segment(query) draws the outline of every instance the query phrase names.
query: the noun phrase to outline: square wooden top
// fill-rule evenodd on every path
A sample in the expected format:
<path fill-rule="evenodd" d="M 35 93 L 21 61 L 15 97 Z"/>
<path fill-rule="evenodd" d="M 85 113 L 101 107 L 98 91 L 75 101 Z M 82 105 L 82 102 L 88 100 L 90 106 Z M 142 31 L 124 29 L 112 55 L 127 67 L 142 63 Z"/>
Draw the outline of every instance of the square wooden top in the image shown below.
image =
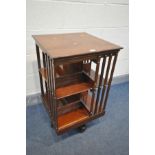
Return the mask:
<path fill-rule="evenodd" d="M 87 54 L 99 52 L 102 52 L 112 50 L 119 50 L 123 48 L 119 46 L 111 43 L 102 39 L 96 37 L 84 32 L 80 32 L 82 33 L 74 33 L 58 34 L 40 35 L 34 35 L 32 36 L 36 42 L 36 44 L 40 47 L 42 51 L 46 53 L 52 58 L 58 58 L 72 56 Z"/>

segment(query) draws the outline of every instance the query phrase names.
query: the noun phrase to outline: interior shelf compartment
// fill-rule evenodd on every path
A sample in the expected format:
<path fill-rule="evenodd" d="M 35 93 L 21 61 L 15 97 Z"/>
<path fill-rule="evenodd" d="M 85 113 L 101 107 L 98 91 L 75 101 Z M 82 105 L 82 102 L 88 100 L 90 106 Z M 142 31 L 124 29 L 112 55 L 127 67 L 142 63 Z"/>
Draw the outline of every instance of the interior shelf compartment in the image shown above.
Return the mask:
<path fill-rule="evenodd" d="M 91 69 L 89 73 L 87 73 L 84 71 L 82 71 L 83 75 L 84 73 L 86 77 L 87 76 L 93 81 L 95 77 L 95 73 L 94 70 Z M 44 79 L 46 82 L 47 80 L 47 72 L 45 68 L 41 68 L 39 71 Z M 98 87 L 99 83 L 100 74 L 99 76 L 98 74 L 97 86 L 95 87 Z M 104 77 L 101 85 L 102 87 L 104 84 L 103 85 Z M 57 68 L 57 73 L 59 71 L 60 72 Z M 76 74 L 75 72 L 73 75 Z M 62 73 L 61 72 L 61 74 L 62 74 Z M 63 77 L 63 76 L 62 75 L 62 77 Z"/>
<path fill-rule="evenodd" d="M 58 104 L 58 115 L 61 115 L 69 112 L 73 110 L 77 109 L 82 105 L 79 104 L 80 100 L 80 94 L 75 94 L 77 95 L 74 95 L 64 98 L 57 100 Z"/>
<path fill-rule="evenodd" d="M 46 82 L 47 80 L 47 69 L 45 68 L 41 68 L 39 71 L 44 79 Z M 83 72 L 84 74 L 88 76 L 93 80 L 95 77 L 95 72 L 91 69 L 89 74 L 84 71 Z M 64 71 L 61 69 L 62 68 L 58 66 L 56 69 L 57 69 L 57 74 L 58 72 L 60 76 L 61 75 L 63 77 L 62 75 L 64 75 Z M 72 73 L 75 74 L 77 73 Z M 79 72 L 78 71 L 78 73 L 79 73 Z"/>
<path fill-rule="evenodd" d="M 82 123 L 91 119 L 91 115 L 89 111 L 90 111 L 91 97 L 91 91 L 87 91 L 78 94 L 67 97 L 57 100 L 58 109 L 58 119 L 57 117 L 58 125 L 58 134 L 60 131 L 60 133 L 70 128 L 74 128 L 74 126 L 77 126 Z M 50 104 L 49 101 L 48 96 L 49 95 L 45 94 L 43 95 L 42 96 L 43 100 L 46 108 L 49 113 L 50 108 Z"/>
<path fill-rule="evenodd" d="M 94 82 L 90 77 L 86 75 L 82 72 L 78 72 L 80 73 L 76 73 L 74 74 L 68 75 L 54 79 L 56 80 L 56 95 L 57 99 L 59 99 L 72 95 L 87 91 L 88 90 L 92 88 L 94 83 Z"/>
<path fill-rule="evenodd" d="M 64 98 L 57 100 L 57 106 L 58 116 L 68 113 L 81 107 L 81 103 L 80 100 L 81 96 L 80 94 L 75 94 L 77 95 L 74 95 Z M 50 105 L 49 98 L 48 94 L 44 94 L 43 96 L 42 94 L 42 98 L 47 111 L 50 112 Z"/>
<path fill-rule="evenodd" d="M 79 108 L 67 113 L 66 113 L 63 115 L 58 116 L 58 131 L 64 130 L 80 123 L 88 119 L 89 119 L 90 115 L 86 108 L 85 108 L 81 102 L 78 103 L 82 105 Z"/>
<path fill-rule="evenodd" d="M 81 94 L 76 94 L 78 95 L 75 95 L 61 99 L 61 100 L 63 103 L 58 103 L 58 129 L 59 131 L 64 130 L 71 127 L 71 126 L 76 125 L 81 122 L 86 120 L 89 119 L 90 115 L 89 111 L 88 110 L 81 101 Z M 50 104 L 49 101 L 48 96 L 49 95 L 45 94 L 41 96 L 43 100 L 47 111 L 49 112 L 50 108 Z M 90 103 L 90 99 L 89 99 L 86 104 L 89 108 Z M 58 101 L 60 102 L 60 100 Z M 61 104 L 63 105 L 60 105 Z"/>
<path fill-rule="evenodd" d="M 58 111 L 59 115 L 58 116 L 58 131 L 66 130 L 67 129 L 73 126 L 75 126 L 81 123 L 90 119 L 91 117 L 90 110 L 92 95 L 91 91 L 87 91 L 79 94 L 73 95 L 72 96 L 61 99 L 58 101 L 62 101 L 61 106 L 59 106 Z M 61 112 L 60 110 L 61 108 Z"/>

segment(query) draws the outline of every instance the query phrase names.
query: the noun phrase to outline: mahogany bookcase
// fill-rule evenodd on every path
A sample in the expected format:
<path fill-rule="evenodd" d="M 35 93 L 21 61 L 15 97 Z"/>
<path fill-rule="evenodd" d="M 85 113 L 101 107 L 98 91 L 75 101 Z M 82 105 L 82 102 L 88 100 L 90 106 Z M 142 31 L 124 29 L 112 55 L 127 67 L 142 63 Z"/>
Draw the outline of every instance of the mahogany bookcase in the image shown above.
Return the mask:
<path fill-rule="evenodd" d="M 117 59 L 118 53 L 122 47 L 116 45 L 99 38 L 83 32 L 81 33 L 52 34 L 46 35 L 33 35 L 36 45 L 36 50 L 39 73 L 41 93 L 42 100 L 49 115 L 51 121 L 51 125 L 55 130 L 57 134 L 61 134 L 69 130 L 74 128 L 78 128 L 82 131 L 84 131 L 86 127 L 85 124 L 90 121 L 98 118 L 104 115 L 109 92 Z"/>

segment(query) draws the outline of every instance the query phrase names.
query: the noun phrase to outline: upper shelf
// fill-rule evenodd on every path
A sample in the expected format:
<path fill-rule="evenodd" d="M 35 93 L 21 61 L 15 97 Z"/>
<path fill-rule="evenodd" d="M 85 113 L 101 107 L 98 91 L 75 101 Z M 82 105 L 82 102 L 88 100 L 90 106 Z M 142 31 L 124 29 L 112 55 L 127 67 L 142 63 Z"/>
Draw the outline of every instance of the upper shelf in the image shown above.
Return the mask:
<path fill-rule="evenodd" d="M 119 46 L 104 40 L 96 37 L 87 33 L 82 32 L 80 33 L 74 33 L 58 34 L 40 35 L 33 35 L 33 37 L 39 47 L 52 58 L 59 58 L 71 56 L 81 55 L 86 54 L 90 54 L 98 52 L 102 52 L 112 50 L 119 50 L 123 48 Z"/>
<path fill-rule="evenodd" d="M 39 70 L 41 74 L 45 81 L 47 81 L 47 72 L 45 68 L 42 68 Z M 93 80 L 95 77 L 95 73 L 91 68 L 89 76 L 86 72 L 85 74 L 91 78 Z M 98 75 L 98 78 L 96 87 L 98 87 L 99 83 L 99 79 L 100 75 Z M 104 78 L 101 84 L 102 87 L 104 84 Z"/>
<path fill-rule="evenodd" d="M 86 82 L 78 82 L 80 83 L 73 84 L 63 87 L 57 88 L 56 91 L 56 95 L 57 99 L 59 99 L 72 95 L 84 92 L 88 90 L 94 86 L 90 83 Z"/>
<path fill-rule="evenodd" d="M 82 72 L 78 73 L 77 73 L 73 75 L 70 75 L 59 78 L 56 78 L 56 84 L 55 82 L 56 87 L 55 92 L 56 94 L 56 98 L 59 99 L 72 95 L 87 91 L 88 90 L 92 88 L 93 86 L 94 81 Z M 47 81 L 47 73 L 46 69 L 41 68 L 40 70 L 40 74 L 41 73 L 43 78 Z"/>

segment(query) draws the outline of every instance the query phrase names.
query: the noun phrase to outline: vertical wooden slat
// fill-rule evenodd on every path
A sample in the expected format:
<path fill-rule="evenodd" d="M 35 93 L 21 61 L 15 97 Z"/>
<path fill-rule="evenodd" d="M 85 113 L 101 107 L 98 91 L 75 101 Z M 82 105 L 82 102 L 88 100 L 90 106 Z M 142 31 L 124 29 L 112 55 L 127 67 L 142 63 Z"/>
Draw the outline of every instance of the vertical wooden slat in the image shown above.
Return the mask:
<path fill-rule="evenodd" d="M 54 68 L 52 64 L 52 60 L 50 61 L 51 71 L 51 75 L 52 85 L 51 85 L 53 93 L 52 96 L 53 100 L 52 101 L 53 107 L 52 111 L 53 115 L 54 127 L 56 127 L 56 115 L 55 117 L 56 113 L 55 110 L 56 112 L 55 103 L 55 92 L 54 85 L 53 72 L 53 68 Z"/>
<path fill-rule="evenodd" d="M 49 56 L 48 58 L 48 64 L 47 62 L 48 70 L 48 80 L 49 88 L 50 94 L 49 92 L 50 98 L 50 103 L 51 111 L 52 121 L 54 117 L 53 114 L 53 94 L 52 83 L 51 70 L 51 63 L 50 65 L 51 61 Z"/>
<path fill-rule="evenodd" d="M 53 126 L 53 111 L 52 113 L 53 108 L 52 93 L 51 80 L 51 76 L 50 78 L 51 73 L 49 72 L 51 72 L 50 63 L 50 59 L 47 55 L 47 65 L 46 63 L 47 67 L 46 65 L 47 69 L 47 85 L 48 91 L 47 92 L 48 94 L 48 98 L 50 106 L 49 113 L 50 111 L 51 122 Z"/>
<path fill-rule="evenodd" d="M 108 85 L 108 86 L 105 98 L 103 107 L 103 111 L 105 111 L 106 106 L 109 93 L 109 92 L 111 85 L 112 80 L 115 67 L 117 59 L 118 53 L 114 56 L 114 58 L 111 71 L 109 80 Z"/>
<path fill-rule="evenodd" d="M 36 52 L 37 56 L 38 68 L 40 71 L 41 66 L 40 55 L 39 47 L 36 43 Z M 43 82 L 42 76 L 40 72 L 39 72 L 40 84 L 41 90 L 41 94 L 44 95 Z"/>
<path fill-rule="evenodd" d="M 58 124 L 57 115 L 58 114 L 57 111 L 57 100 L 55 90 L 55 81 L 56 73 L 54 65 L 54 61 L 52 59 L 51 62 L 51 67 L 52 75 L 51 73 L 52 77 L 52 82 L 53 86 L 52 84 L 53 88 L 53 102 L 54 116 L 55 128 L 57 129 L 58 128 Z"/>
<path fill-rule="evenodd" d="M 42 52 L 43 60 L 43 64 L 45 70 L 46 68 L 46 56 L 44 52 Z M 46 94 L 47 92 L 47 82 L 45 80 L 45 84 Z"/>
<path fill-rule="evenodd" d="M 47 83 L 46 81 L 47 85 L 47 91 L 49 94 L 50 88 L 49 77 L 50 73 L 48 72 L 50 72 L 49 65 L 49 57 L 46 53 L 45 55 L 45 64 L 47 72 Z"/>
<path fill-rule="evenodd" d="M 106 60 L 106 56 L 104 56 L 103 59 L 101 70 L 101 72 L 99 82 L 97 94 L 96 104 L 95 109 L 95 115 L 97 113 L 98 109 L 98 104 L 100 95 L 102 80 L 103 82 L 103 77 L 104 71 Z"/>
<path fill-rule="evenodd" d="M 91 114 L 94 114 L 93 110 L 95 97 L 95 92 L 96 90 L 95 89 L 97 84 L 98 74 L 100 63 L 100 58 L 98 58 L 97 61 L 96 69 L 95 76 L 94 84 L 93 88 L 92 93 L 91 105 L 90 110 Z"/>
<path fill-rule="evenodd" d="M 50 83 L 51 81 L 50 86 L 52 90 L 52 95 L 51 93 L 52 99 L 52 111 L 53 121 L 53 125 L 57 130 L 57 108 L 56 104 L 57 106 L 56 102 L 55 89 L 55 72 L 54 67 L 53 60 L 50 59 L 49 63 L 50 69 L 50 73 L 49 71 L 50 77 Z"/>
<path fill-rule="evenodd" d="M 112 55 L 110 55 L 108 61 L 108 65 L 106 71 L 106 73 L 103 86 L 101 98 L 100 102 L 99 111 L 101 109 L 104 96 L 106 88 L 107 81 L 110 67 L 111 63 Z"/>
<path fill-rule="evenodd" d="M 90 71 L 89 71 L 88 75 L 92 74 L 91 73 L 91 71 L 90 73 L 91 69 L 92 62 L 93 61 L 89 60 L 90 66 Z"/>

